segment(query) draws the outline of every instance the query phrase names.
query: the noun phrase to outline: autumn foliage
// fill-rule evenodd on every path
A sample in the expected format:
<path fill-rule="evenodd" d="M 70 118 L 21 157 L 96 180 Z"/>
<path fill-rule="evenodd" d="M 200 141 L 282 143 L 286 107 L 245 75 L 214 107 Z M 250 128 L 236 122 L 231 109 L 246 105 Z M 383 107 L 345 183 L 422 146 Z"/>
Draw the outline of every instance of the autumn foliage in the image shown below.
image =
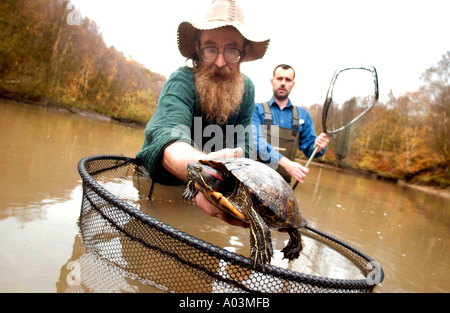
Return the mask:
<path fill-rule="evenodd" d="M 392 92 L 383 100 L 379 101 L 369 114 L 351 128 L 351 134 L 344 138 L 337 136 L 331 137 L 331 143 L 325 156 L 325 162 L 336 164 L 342 167 L 347 167 L 375 173 L 381 177 L 410 180 L 420 183 L 442 187 L 450 186 L 450 50 L 442 58 L 439 62 L 428 69 L 422 75 L 423 85 L 418 91 L 406 93 L 396 98 Z M 321 105 L 313 105 L 309 110 L 315 121 L 321 121 Z M 316 123 L 316 131 L 321 132 L 320 123 Z"/>
<path fill-rule="evenodd" d="M 144 123 L 148 121 L 156 108 L 157 98 L 165 81 L 164 77 L 147 69 L 142 65 L 126 57 L 113 47 L 107 47 L 95 22 L 85 18 L 74 24 L 68 20 L 71 6 L 70 1 L 52 0 L 1 0 L 0 5 L 0 94 L 17 99 L 43 103 L 54 103 L 60 105 L 76 106 L 83 109 L 96 111 L 121 120 L 130 120 Z"/>

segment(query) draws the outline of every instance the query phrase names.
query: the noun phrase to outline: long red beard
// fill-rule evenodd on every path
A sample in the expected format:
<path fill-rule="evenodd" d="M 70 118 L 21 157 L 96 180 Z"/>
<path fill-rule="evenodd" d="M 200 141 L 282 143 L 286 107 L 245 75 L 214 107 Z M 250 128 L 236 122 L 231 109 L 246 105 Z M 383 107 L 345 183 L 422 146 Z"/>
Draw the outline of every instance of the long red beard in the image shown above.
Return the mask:
<path fill-rule="evenodd" d="M 196 88 L 199 96 L 201 111 L 209 122 L 221 125 L 225 124 L 229 117 L 236 113 L 242 100 L 245 85 L 243 77 L 240 72 L 238 67 L 232 69 L 227 66 L 220 68 L 214 65 L 202 64 L 196 68 L 194 72 Z"/>

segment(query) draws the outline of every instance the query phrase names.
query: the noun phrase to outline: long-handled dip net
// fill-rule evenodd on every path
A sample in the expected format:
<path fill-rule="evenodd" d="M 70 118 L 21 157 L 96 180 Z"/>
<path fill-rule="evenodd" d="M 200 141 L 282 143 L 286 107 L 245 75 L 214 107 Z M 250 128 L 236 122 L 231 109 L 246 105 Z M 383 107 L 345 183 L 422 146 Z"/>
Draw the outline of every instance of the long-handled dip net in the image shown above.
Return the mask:
<path fill-rule="evenodd" d="M 299 259 L 291 262 L 304 263 L 304 271 L 283 268 L 275 256 L 271 266 L 259 264 L 254 268 L 254 262 L 242 254 L 232 251 L 224 244 L 217 241 L 220 236 L 231 236 L 227 240 L 236 240 L 236 236 L 223 231 L 224 227 L 229 227 L 228 231 L 241 232 L 239 236 L 248 236 L 248 230 L 239 227 L 225 226 L 222 221 L 210 217 L 191 204 L 182 202 L 183 187 L 169 187 L 154 183 L 145 168 L 135 159 L 122 156 L 100 156 L 86 157 L 79 162 L 78 170 L 83 182 L 83 197 L 79 223 L 83 242 L 89 254 L 96 260 L 100 259 L 105 265 L 98 273 L 111 273 L 110 281 L 118 271 L 126 277 L 120 281 L 135 281 L 163 292 L 279 292 L 287 293 L 302 292 L 371 292 L 384 278 L 383 270 L 371 257 L 346 243 L 310 226 L 301 230 L 306 245 Z M 345 278 L 307 271 L 317 262 L 329 269 L 334 262 L 339 274 L 346 272 Z M 182 222 L 173 226 L 165 219 L 172 215 Z M 248 238 L 241 241 L 248 242 Z"/>
<path fill-rule="evenodd" d="M 335 71 L 329 86 L 323 108 L 322 113 L 322 124 L 323 132 L 328 134 L 331 138 L 331 142 L 338 160 L 342 160 L 346 156 L 348 145 L 357 129 L 351 127 L 363 118 L 375 105 L 378 100 L 379 95 L 378 84 L 378 76 L 375 67 L 371 66 L 365 67 L 349 67 Z M 308 167 L 317 152 L 318 147 L 316 147 L 305 166 Z M 296 182 L 293 188 L 295 189 L 298 183 Z"/>

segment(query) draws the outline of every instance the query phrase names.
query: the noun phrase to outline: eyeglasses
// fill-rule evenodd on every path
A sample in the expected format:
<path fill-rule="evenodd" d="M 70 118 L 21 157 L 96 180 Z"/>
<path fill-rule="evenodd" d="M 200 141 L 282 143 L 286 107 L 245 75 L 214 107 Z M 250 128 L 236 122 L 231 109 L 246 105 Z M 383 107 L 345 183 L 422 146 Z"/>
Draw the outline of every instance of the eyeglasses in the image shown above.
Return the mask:
<path fill-rule="evenodd" d="M 200 53 L 203 60 L 203 61 L 211 63 L 211 62 L 215 62 L 217 58 L 220 53 L 219 49 L 214 47 L 207 47 L 200 49 Z M 222 53 L 226 62 L 229 63 L 238 63 L 242 55 L 242 51 L 238 49 L 234 48 L 225 48 Z"/>

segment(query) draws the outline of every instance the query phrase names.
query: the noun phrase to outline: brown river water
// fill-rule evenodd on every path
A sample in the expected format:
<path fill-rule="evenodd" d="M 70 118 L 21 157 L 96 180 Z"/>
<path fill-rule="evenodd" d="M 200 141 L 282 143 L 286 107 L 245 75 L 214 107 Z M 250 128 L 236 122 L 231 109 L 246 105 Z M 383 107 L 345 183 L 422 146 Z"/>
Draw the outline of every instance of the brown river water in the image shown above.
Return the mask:
<path fill-rule="evenodd" d="M 4 100 L 0 100 L 0 167 L 1 177 L 0 202 L 0 292 L 155 292 L 156 288 L 128 278 L 112 276 L 99 265 L 102 261 L 89 258 L 80 239 L 78 221 L 82 196 L 81 179 L 77 170 L 79 160 L 89 155 L 107 154 L 133 156 L 141 147 L 143 140 L 143 129 L 69 113 Z M 313 165 L 305 182 L 295 190 L 303 214 L 311 225 L 349 244 L 372 257 L 381 265 L 385 274 L 384 282 L 375 288 L 375 292 L 450 292 L 450 198 L 417 190 L 409 187 Z M 148 213 L 164 222 L 229 250 L 248 256 L 248 230 L 230 226 L 205 214 L 192 205 L 161 203 L 150 208 Z M 346 278 L 354 275 L 352 266 L 331 253 L 313 249 L 306 240 L 303 261 L 283 262 L 280 253 L 286 239 L 285 235 L 273 232 L 275 256 L 272 264 L 293 270 L 326 277 Z M 81 284 L 73 284 L 76 267 L 82 267 L 83 276 Z"/>

